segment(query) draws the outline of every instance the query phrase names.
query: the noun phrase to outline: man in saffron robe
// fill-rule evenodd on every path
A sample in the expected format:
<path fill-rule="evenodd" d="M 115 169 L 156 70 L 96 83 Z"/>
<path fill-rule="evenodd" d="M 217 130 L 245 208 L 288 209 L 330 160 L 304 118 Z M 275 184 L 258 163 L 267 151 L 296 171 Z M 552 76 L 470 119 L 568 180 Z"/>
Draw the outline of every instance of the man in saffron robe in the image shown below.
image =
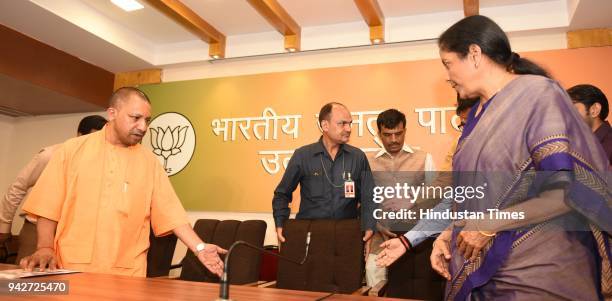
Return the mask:
<path fill-rule="evenodd" d="M 57 149 L 23 207 L 25 212 L 38 218 L 37 230 L 38 238 L 36 253 L 21 260 L 20 265 L 30 271 L 38 265 L 40 269 L 60 267 L 82 271 L 145 277 L 146 273 L 147 255 L 150 228 L 159 236 L 173 233 L 187 245 L 210 271 L 221 275 L 223 264 L 218 254 L 226 251 L 212 244 L 204 244 L 190 226 L 185 212 L 165 172 L 154 155 L 139 144 L 147 130 L 151 114 L 151 106 L 148 97 L 138 89 L 126 87 L 118 89 L 111 97 L 107 111 L 109 122 L 100 132 L 68 140 Z"/>

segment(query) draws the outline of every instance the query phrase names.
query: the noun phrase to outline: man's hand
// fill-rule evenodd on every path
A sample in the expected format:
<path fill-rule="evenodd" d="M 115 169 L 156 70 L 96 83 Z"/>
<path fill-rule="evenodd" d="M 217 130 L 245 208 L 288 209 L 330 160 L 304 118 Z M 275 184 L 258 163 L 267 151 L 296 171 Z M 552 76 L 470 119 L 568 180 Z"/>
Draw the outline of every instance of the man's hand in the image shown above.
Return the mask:
<path fill-rule="evenodd" d="M 364 258 L 366 262 L 371 249 L 371 240 L 373 236 L 374 233 L 373 230 L 366 230 L 363 238 L 364 244 Z"/>
<path fill-rule="evenodd" d="M 451 278 L 448 266 L 451 258 L 450 247 L 451 230 L 444 230 L 440 235 L 433 243 L 433 249 L 430 258 L 432 268 L 443 277 L 448 280 L 452 279 Z"/>
<path fill-rule="evenodd" d="M 196 254 L 197 257 L 204 266 L 213 273 L 219 276 L 222 276 L 223 270 L 223 263 L 218 254 L 226 254 L 227 251 L 213 244 L 205 244 L 205 248 Z M 172 229 L 173 233 L 186 245 L 191 247 L 189 248 L 195 252 L 195 249 L 198 244 L 202 243 L 202 241 L 189 224 L 184 224 Z"/>
<path fill-rule="evenodd" d="M 25 270 L 29 272 L 33 271 L 34 268 L 38 266 L 40 271 L 44 272 L 47 267 L 51 272 L 57 268 L 62 268 L 59 264 L 53 248 L 47 247 L 42 247 L 44 248 L 39 248 L 36 252 L 29 256 L 22 258 L 20 262 L 20 266 Z"/>
<path fill-rule="evenodd" d="M 280 246 L 280 243 L 284 243 L 285 241 L 285 237 L 283 235 L 283 229 L 282 227 L 278 227 L 276 228 L 277 238 Z"/>
<path fill-rule="evenodd" d="M 227 254 L 227 250 L 221 248 L 216 245 L 212 244 L 206 244 L 204 250 L 200 251 L 197 256 L 201 263 L 209 270 L 213 273 L 220 277 L 222 276 L 223 272 L 224 263 L 219 256 L 219 254 Z"/>
<path fill-rule="evenodd" d="M 413 207 L 413 205 L 410 200 L 412 199 L 408 198 L 405 198 L 403 199 L 390 199 L 386 200 L 382 203 L 382 207 L 383 211 L 389 212 L 390 211 L 398 211 L 402 209 L 408 209 L 412 207 Z"/>
<path fill-rule="evenodd" d="M 376 262 L 377 266 L 382 267 L 387 267 L 393 263 L 407 251 L 405 247 L 399 238 L 394 238 L 381 243 L 380 247 L 384 249 L 377 255 Z"/>
<path fill-rule="evenodd" d="M 389 230 L 390 229 L 380 223 L 378 223 L 376 224 L 377 230 L 381 235 L 382 235 L 384 240 L 388 240 L 392 238 L 396 238 L 397 236 L 398 235 L 394 233 Z"/>

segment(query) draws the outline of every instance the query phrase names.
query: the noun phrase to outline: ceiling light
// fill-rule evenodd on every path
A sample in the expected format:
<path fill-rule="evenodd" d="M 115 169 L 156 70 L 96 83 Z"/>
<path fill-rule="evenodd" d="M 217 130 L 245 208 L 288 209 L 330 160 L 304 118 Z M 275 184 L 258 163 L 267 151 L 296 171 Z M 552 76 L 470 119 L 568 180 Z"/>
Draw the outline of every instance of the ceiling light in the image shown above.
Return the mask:
<path fill-rule="evenodd" d="M 373 39 L 371 42 L 374 44 L 379 44 L 383 41 L 381 39 L 375 38 L 377 39 Z"/>
<path fill-rule="evenodd" d="M 215 54 L 210 56 L 213 60 L 219 59 L 221 57 L 219 55 Z"/>
<path fill-rule="evenodd" d="M 124 10 L 128 12 L 136 10 L 142 9 L 145 7 L 144 6 L 135 0 L 111 0 L 112 3 Z"/>
<path fill-rule="evenodd" d="M 290 47 L 291 48 L 286 48 L 287 51 L 291 52 L 295 52 L 296 50 L 296 48 Z"/>

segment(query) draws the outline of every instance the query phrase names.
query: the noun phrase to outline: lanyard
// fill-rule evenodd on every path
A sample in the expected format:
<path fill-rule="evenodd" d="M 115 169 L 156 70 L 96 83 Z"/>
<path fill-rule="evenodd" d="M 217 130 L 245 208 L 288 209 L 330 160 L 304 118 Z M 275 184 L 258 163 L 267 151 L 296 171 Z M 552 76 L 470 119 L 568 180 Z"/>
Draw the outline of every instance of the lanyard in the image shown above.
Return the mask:
<path fill-rule="evenodd" d="M 335 185 L 331 180 L 329 177 L 324 165 L 323 160 L 322 161 L 323 154 L 321 154 L 320 159 L 322 168 L 324 172 L 325 176 L 327 180 L 332 186 L 336 188 L 340 188 L 344 187 L 344 184 L 339 185 Z M 343 154 L 342 158 L 343 176 L 343 180 L 346 181 L 345 161 L 345 156 Z"/>

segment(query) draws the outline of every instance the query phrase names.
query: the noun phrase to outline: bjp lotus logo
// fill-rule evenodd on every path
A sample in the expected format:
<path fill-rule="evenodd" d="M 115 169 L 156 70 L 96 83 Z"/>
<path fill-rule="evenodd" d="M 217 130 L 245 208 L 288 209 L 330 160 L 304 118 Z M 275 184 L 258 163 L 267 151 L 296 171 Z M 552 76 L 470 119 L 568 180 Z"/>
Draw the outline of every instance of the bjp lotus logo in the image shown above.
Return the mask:
<path fill-rule="evenodd" d="M 167 169 L 167 162 L 170 156 L 176 155 L 181 152 L 181 148 L 184 143 L 188 127 L 186 126 L 181 128 L 178 126 L 171 130 L 169 126 L 164 130 L 161 126 L 156 128 L 158 129 L 150 128 L 151 132 L 151 144 L 153 148 L 153 151 L 156 155 L 164 157 L 164 168 Z"/>
<path fill-rule="evenodd" d="M 148 135 L 153 154 L 157 155 L 168 175 L 174 175 L 183 169 L 189 162 L 195 150 L 195 133 L 191 124 L 183 115 L 176 113 L 164 113 L 153 120 L 150 125 Z"/>

